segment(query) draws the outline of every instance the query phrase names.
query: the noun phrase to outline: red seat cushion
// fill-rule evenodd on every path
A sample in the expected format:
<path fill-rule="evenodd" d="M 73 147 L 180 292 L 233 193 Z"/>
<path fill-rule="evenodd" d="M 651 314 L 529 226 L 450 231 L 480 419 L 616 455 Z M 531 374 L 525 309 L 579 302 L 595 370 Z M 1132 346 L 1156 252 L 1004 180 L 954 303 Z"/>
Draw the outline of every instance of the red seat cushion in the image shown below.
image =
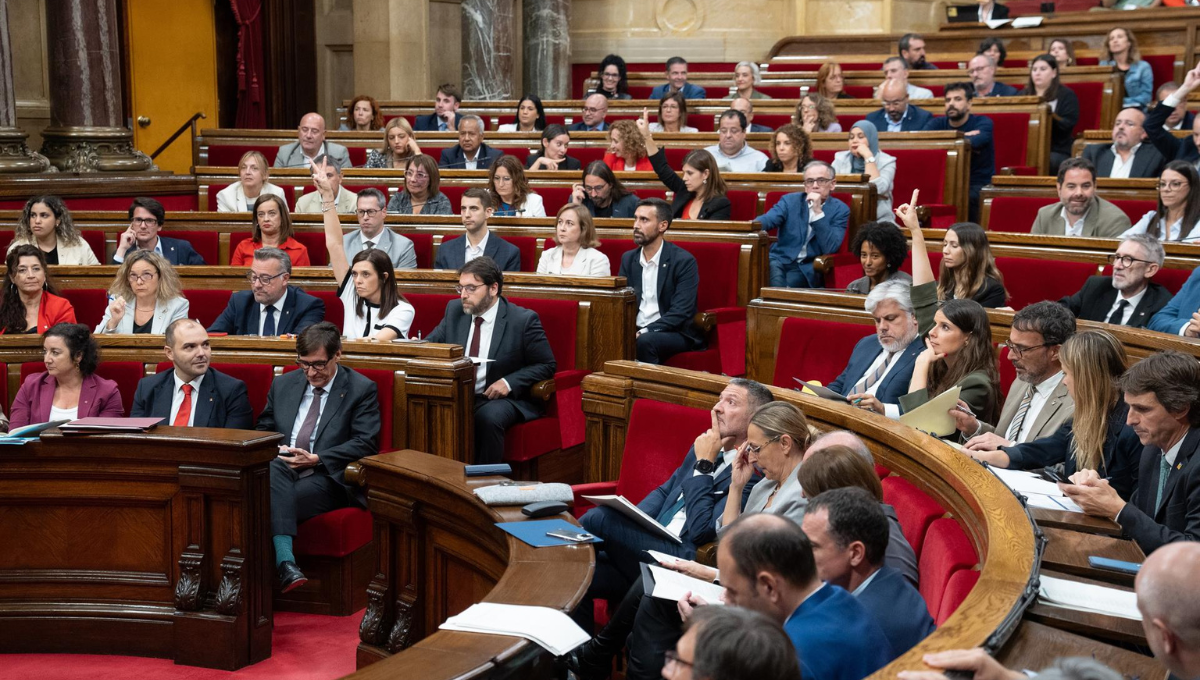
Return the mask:
<path fill-rule="evenodd" d="M 992 199 L 987 225 L 988 231 L 994 231 L 1016 233 L 1030 233 L 1037 216 L 1038 211 L 1045 206 L 1058 202 L 1057 197 L 1045 196 L 997 196 Z"/>
<path fill-rule="evenodd" d="M 307 293 L 323 301 L 325 308 L 325 315 L 324 320 L 331 322 L 340 329 L 343 327 L 345 312 L 341 300 L 337 295 L 336 291 L 322 290 L 308 290 Z"/>
<path fill-rule="evenodd" d="M 101 264 L 107 264 L 105 241 L 105 232 L 98 230 L 79 230 L 80 237 L 86 242 Z M 119 199 L 125 203 L 128 204 L 128 199 Z M 90 208 L 95 210 L 100 208 Z"/>
<path fill-rule="evenodd" d="M 537 246 L 537 237 L 529 236 L 504 236 L 504 240 L 517 247 L 520 252 L 521 264 L 521 272 L 536 272 L 539 257 Z"/>
<path fill-rule="evenodd" d="M 577 384 L 583 375 L 575 375 L 568 379 L 567 373 L 581 373 L 575 370 L 578 314 L 578 301 L 564 300 L 513 297 L 509 301 L 537 313 L 544 329 L 556 362 L 556 393 L 548 404 L 545 417 L 514 426 L 506 433 L 505 460 L 525 461 L 561 448 L 569 448 L 583 443 L 585 420 L 582 411 L 582 388 Z"/>
<path fill-rule="evenodd" d="M 444 317 L 447 304 L 450 300 L 459 296 L 444 294 L 434 294 L 416 293 L 404 295 L 408 302 L 414 306 L 415 314 L 410 330 L 410 334 L 415 337 L 420 333 L 422 337 L 427 336 L 434 330 Z"/>
<path fill-rule="evenodd" d="M 757 215 L 757 208 L 758 192 L 751 190 L 731 190 L 727 192 L 727 197 L 731 203 L 731 212 L 730 219 L 740 221 L 752 221 Z"/>
<path fill-rule="evenodd" d="M 873 326 L 797 317 L 790 317 L 783 320 L 776 352 L 776 365 L 772 385 L 789 389 L 798 387 L 793 378 L 816 381 L 826 385 L 836 379 L 848 361 L 857 342 L 873 332 Z"/>
<path fill-rule="evenodd" d="M 1155 90 L 1166 82 L 1174 80 L 1175 64 L 1176 56 L 1172 54 L 1147 55 L 1143 54 L 1142 59 L 1150 64 L 1153 74 L 1153 81 Z"/>
<path fill-rule="evenodd" d="M 1053 261 L 1026 258 L 996 257 L 996 265 L 1004 277 L 1004 284 L 1010 295 L 1008 304 L 1018 310 L 1030 304 L 1044 300 L 1056 301 L 1080 290 L 1087 278 L 1097 273 L 1097 264 L 1085 262 Z"/>
<path fill-rule="evenodd" d="M 265 156 L 268 165 L 272 165 L 279 149 L 279 145 L 257 144 L 222 144 L 218 145 L 209 145 L 208 152 L 207 166 L 237 167 L 243 155 L 248 151 L 257 150 Z"/>
<path fill-rule="evenodd" d="M 517 424 L 509 428 L 505 434 L 504 460 L 511 462 L 524 462 L 563 448 L 561 436 L 560 423 L 558 417 L 541 417 L 533 420 Z"/>
<path fill-rule="evenodd" d="M 172 231 L 161 235 L 187 241 L 204 260 L 207 265 L 219 265 L 219 236 L 218 232 L 194 231 Z"/>
<path fill-rule="evenodd" d="M 697 310 L 717 314 L 719 318 L 717 325 L 708 333 L 707 346 L 704 350 L 677 354 L 667 362 L 668 366 L 735 376 L 745 375 L 746 337 L 745 309 L 738 307 L 739 265 L 740 245 L 733 243 L 682 242 L 675 243 L 693 255 L 697 262 L 700 283 L 697 295 Z M 728 317 L 724 322 L 719 317 Z"/>
<path fill-rule="evenodd" d="M 1080 114 L 1074 130 L 1092 130 L 1101 128 L 1101 112 L 1105 86 L 1104 82 L 1073 82 L 1063 84 L 1075 93 L 1079 102 Z"/>
<path fill-rule="evenodd" d="M 966 598 L 979 580 L 980 572 L 973 569 L 962 569 L 952 574 L 945 588 L 938 614 L 934 619 L 937 626 L 941 626 L 943 622 L 953 614 Z"/>
<path fill-rule="evenodd" d="M 695 440 L 696 436 L 711 426 L 710 410 L 671 404 L 649 399 L 639 399 L 634 402 L 627 427 L 620 474 L 617 485 L 617 493 L 638 504 L 654 489 L 665 482 L 678 467 Z"/>
<path fill-rule="evenodd" d="M 205 327 L 212 325 L 227 306 L 232 294 L 230 290 L 208 289 L 189 289 L 182 292 L 189 302 L 189 316 L 200 321 Z"/>
<path fill-rule="evenodd" d="M 998 112 L 988 114 L 984 117 L 991 119 L 993 123 L 993 139 L 1004 140 L 1003 144 L 993 144 L 996 173 L 1003 167 L 1026 166 L 1028 145 L 1030 114 L 1022 112 Z"/>
<path fill-rule="evenodd" d="M 947 162 L 947 151 L 939 149 L 894 149 L 887 149 L 887 153 L 895 157 L 897 170 L 893 192 L 893 197 L 910 197 L 914 189 L 920 189 L 920 199 L 923 204 L 944 203 L 944 186 Z"/>
<path fill-rule="evenodd" d="M 571 187 L 554 187 L 544 186 L 542 187 L 537 187 L 536 192 L 541 195 L 547 216 L 555 216 L 558 210 L 563 206 L 570 202 L 571 194 Z"/>
<path fill-rule="evenodd" d="M 301 524 L 298 528 L 294 544 L 294 552 L 300 556 L 345 557 L 372 540 L 373 524 L 371 513 L 364 509 L 356 507 L 348 507 L 321 514 Z"/>
<path fill-rule="evenodd" d="M 455 186 L 453 185 L 441 185 L 439 190 L 448 198 L 455 213 L 459 213 L 461 209 L 461 197 L 468 187 L 464 185 Z"/>
<path fill-rule="evenodd" d="M 1119 208 L 1130 218 L 1131 222 L 1136 224 L 1147 212 L 1155 211 L 1157 208 L 1157 201 L 1153 200 L 1137 200 L 1118 199 L 1110 201 Z"/>
<path fill-rule="evenodd" d="M 885 503 L 893 506 L 905 537 L 917 556 L 921 556 L 926 534 L 931 524 L 938 518 L 945 514 L 945 510 L 930 496 L 911 482 L 901 477 L 892 476 L 881 480 Z"/>
<path fill-rule="evenodd" d="M 948 518 L 940 518 L 932 522 L 927 533 L 919 559 L 919 590 L 925 600 L 931 616 L 939 616 L 951 577 L 958 571 L 973 568 L 978 562 L 978 558 L 969 539 L 955 520 Z"/>
<path fill-rule="evenodd" d="M 107 291 L 95 289 L 64 289 L 60 291 L 60 295 L 69 301 L 74 309 L 77 322 L 86 326 L 90 329 L 94 329 L 101 321 L 108 304 Z"/>

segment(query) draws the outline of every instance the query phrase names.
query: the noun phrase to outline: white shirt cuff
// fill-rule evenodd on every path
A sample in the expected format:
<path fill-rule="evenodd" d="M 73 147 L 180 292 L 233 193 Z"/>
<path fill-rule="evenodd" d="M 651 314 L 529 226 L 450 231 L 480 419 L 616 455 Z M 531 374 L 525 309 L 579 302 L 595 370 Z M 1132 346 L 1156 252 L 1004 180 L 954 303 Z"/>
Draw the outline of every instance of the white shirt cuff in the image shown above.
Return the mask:
<path fill-rule="evenodd" d="M 1180 328 L 1177 334 L 1183 336 L 1188 326 L 1191 322 L 1190 319 L 1184 323 Z"/>
<path fill-rule="evenodd" d="M 511 386 L 507 381 L 507 380 L 502 378 L 501 381 L 503 382 L 510 393 L 512 392 Z"/>
<path fill-rule="evenodd" d="M 1169 108 L 1175 108 L 1181 103 L 1182 99 L 1178 95 L 1178 90 L 1167 97 L 1161 103 Z"/>
<path fill-rule="evenodd" d="M 884 415 L 889 418 L 897 421 L 900 417 L 899 407 L 898 404 L 894 404 L 884 403 L 883 405 L 885 410 Z"/>

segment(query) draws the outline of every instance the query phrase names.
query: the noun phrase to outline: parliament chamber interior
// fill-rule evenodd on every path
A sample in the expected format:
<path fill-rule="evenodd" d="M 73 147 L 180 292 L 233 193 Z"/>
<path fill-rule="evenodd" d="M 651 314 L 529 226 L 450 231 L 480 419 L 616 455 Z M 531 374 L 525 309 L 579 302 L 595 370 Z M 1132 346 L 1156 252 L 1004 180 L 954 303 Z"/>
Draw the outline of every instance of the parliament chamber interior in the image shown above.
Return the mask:
<path fill-rule="evenodd" d="M 0 239 L 7 247 L 0 307 L 0 445 L 0 678 L 415 678 L 600 678 L 1009 679 L 1050 672 L 1074 680 L 1200 679 L 1200 89 L 1200 8 L 1176 0 L 1010 0 L 1006 2 L 622 0 L 0 0 Z"/>

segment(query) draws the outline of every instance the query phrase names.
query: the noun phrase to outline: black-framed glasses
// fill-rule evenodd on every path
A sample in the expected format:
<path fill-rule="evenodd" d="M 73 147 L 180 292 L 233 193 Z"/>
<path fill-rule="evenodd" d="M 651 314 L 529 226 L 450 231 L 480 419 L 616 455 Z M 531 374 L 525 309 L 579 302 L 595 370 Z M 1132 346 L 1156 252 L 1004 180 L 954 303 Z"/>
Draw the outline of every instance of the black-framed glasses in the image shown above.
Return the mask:
<path fill-rule="evenodd" d="M 323 371 L 326 369 L 330 362 L 330 360 L 325 360 L 312 362 L 308 362 L 303 360 L 297 359 L 295 363 L 302 370 L 306 372 L 310 370 Z"/>
<path fill-rule="evenodd" d="M 361 217 L 365 217 L 372 218 L 376 215 L 380 213 L 384 212 L 384 210 L 376 209 L 360 209 L 356 211 L 357 216 Z"/>
<path fill-rule="evenodd" d="M 157 218 L 144 218 L 136 217 L 132 219 L 132 224 L 140 226 L 144 225 L 145 226 L 153 227 L 158 225 L 159 223 Z"/>
<path fill-rule="evenodd" d="M 1127 268 L 1136 262 L 1149 264 L 1153 262 L 1136 258 L 1126 255 L 1119 255 L 1113 254 L 1106 257 L 1110 265 L 1114 265 L 1119 262 L 1123 268 Z"/>
<path fill-rule="evenodd" d="M 288 272 L 282 272 L 275 275 L 257 275 L 253 273 L 249 273 L 246 275 L 246 279 L 252 286 L 255 282 L 263 285 L 267 285 L 275 279 L 287 273 Z"/>
<path fill-rule="evenodd" d="M 676 664 L 690 668 L 695 665 L 691 662 L 683 660 L 674 650 L 669 650 L 664 653 L 664 665 L 672 664 Z"/>
<path fill-rule="evenodd" d="M 747 452 L 758 456 L 762 449 L 774 442 L 779 441 L 783 435 L 782 434 L 771 438 L 759 446 L 748 443 L 746 445 Z"/>
<path fill-rule="evenodd" d="M 1003 344 L 1009 351 L 1013 355 L 1020 359 L 1025 353 L 1041 348 L 1050 346 L 1054 343 L 1045 343 L 1028 347 L 1024 347 L 1014 344 L 1010 341 L 1005 341 Z"/>
<path fill-rule="evenodd" d="M 475 293 L 478 289 L 484 286 L 477 284 L 469 284 L 465 286 L 461 285 L 455 286 L 456 292 L 461 295 L 464 291 L 465 292 L 470 295 Z"/>
<path fill-rule="evenodd" d="M 828 178 L 807 178 L 802 181 L 805 187 L 815 187 L 826 186 L 835 180 Z"/>

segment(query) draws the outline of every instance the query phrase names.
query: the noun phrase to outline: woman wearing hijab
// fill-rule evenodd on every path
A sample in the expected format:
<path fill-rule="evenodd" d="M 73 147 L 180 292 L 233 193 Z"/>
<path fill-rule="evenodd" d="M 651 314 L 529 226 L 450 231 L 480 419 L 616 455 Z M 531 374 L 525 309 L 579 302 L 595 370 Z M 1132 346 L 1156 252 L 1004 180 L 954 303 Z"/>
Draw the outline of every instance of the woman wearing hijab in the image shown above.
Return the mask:
<path fill-rule="evenodd" d="M 865 174 L 869 176 L 869 180 L 876 188 L 878 197 L 876 220 L 892 220 L 892 197 L 896 168 L 896 158 L 880 151 L 878 141 L 878 132 L 875 126 L 867 120 L 860 120 L 852 126 L 848 139 L 848 150 L 839 152 L 835 156 L 832 164 L 836 174 Z"/>

